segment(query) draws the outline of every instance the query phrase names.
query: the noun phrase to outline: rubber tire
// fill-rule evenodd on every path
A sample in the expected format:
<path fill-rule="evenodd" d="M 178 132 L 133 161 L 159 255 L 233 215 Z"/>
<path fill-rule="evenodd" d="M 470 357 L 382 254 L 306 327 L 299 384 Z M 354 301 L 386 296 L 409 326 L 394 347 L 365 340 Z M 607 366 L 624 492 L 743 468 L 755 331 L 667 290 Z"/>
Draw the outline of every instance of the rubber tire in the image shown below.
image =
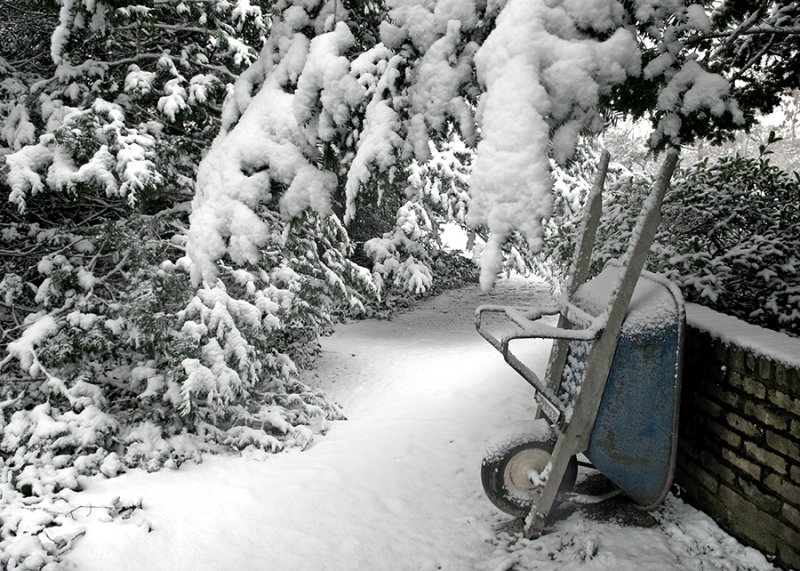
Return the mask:
<path fill-rule="evenodd" d="M 484 490 L 490 501 L 500 510 L 511 515 L 519 517 L 526 517 L 529 513 L 533 503 L 533 499 L 527 499 L 507 488 L 505 480 L 506 469 L 515 456 L 526 451 L 544 451 L 551 455 L 555 444 L 554 440 L 540 441 L 535 440 L 520 442 L 520 437 L 509 440 L 505 445 L 496 446 L 491 454 L 484 458 L 481 467 L 481 478 Z M 558 491 L 559 494 L 571 491 L 574 487 L 577 477 L 578 466 L 577 459 L 573 456 L 570 460 Z"/>

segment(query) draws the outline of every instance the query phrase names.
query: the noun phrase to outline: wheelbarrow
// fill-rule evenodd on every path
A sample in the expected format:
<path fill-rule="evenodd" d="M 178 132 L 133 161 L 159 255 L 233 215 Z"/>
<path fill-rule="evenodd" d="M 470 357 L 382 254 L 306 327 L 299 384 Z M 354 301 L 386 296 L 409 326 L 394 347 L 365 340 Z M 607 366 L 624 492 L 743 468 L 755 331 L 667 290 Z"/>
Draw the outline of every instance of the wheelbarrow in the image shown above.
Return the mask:
<path fill-rule="evenodd" d="M 482 463 L 482 483 L 489 499 L 501 510 L 525 518 L 525 536 L 531 538 L 540 536 L 557 497 L 574 485 L 577 474 L 577 455 L 582 454 L 640 508 L 649 509 L 661 504 L 671 485 L 675 467 L 683 337 L 685 320 L 683 299 L 677 287 L 664 278 L 642 270 L 659 222 L 661 205 L 677 160 L 677 152 L 669 151 L 649 196 L 645 200 L 626 253 L 620 259 L 608 264 L 597 276 L 587 281 L 590 260 L 599 224 L 602 190 L 610 156 L 602 154 L 598 175 L 588 198 L 578 235 L 575 255 L 562 296 L 548 305 L 520 307 L 484 305 L 476 309 L 476 329 L 533 388 L 538 408 L 531 430 L 489 450 Z M 513 341 L 536 338 L 554 339 L 543 381 L 510 349 Z"/>

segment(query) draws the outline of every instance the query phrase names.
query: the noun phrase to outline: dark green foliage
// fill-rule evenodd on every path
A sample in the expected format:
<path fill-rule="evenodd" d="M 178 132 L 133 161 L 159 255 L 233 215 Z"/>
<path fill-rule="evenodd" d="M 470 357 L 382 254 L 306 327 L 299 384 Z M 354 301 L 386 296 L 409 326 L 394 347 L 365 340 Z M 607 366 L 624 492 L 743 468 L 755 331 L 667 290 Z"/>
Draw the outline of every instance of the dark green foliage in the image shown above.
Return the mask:
<path fill-rule="evenodd" d="M 434 275 L 434 280 L 432 290 L 436 293 L 472 284 L 477 284 L 479 277 L 479 271 L 478 267 L 474 261 L 466 257 L 460 252 L 454 252 L 443 250 L 439 250 L 433 256 L 432 270 Z"/>
<path fill-rule="evenodd" d="M 670 144 L 689 144 L 702 138 L 718 144 L 731 140 L 736 132 L 753 126 L 759 114 L 767 114 L 779 105 L 781 96 L 800 86 L 800 78 L 795 69 L 800 47 L 800 5 L 789 0 L 751 2 L 746 0 L 724 0 L 720 2 L 701 2 L 710 17 L 709 29 L 695 29 L 684 14 L 671 15 L 664 22 L 636 21 L 636 5 L 632 2 L 624 3 L 630 20 L 638 28 L 643 69 L 657 57 L 669 54 L 670 64 L 666 73 L 645 74 L 630 78 L 615 87 L 602 103 L 609 111 L 628 114 L 636 118 L 649 118 L 655 126 L 674 110 L 661 108 L 658 97 L 678 69 L 691 60 L 697 60 L 706 68 L 728 80 L 732 98 L 736 100 L 741 116 L 728 111 L 720 114 L 703 111 L 686 112 L 678 110 L 681 121 L 678 135 L 671 140 L 660 134 L 653 147 L 660 151 Z"/>
<path fill-rule="evenodd" d="M 748 114 L 750 122 L 754 112 L 769 113 L 779 102 L 781 94 L 798 87 L 798 75 L 796 69 L 797 56 L 800 51 L 800 6 L 797 2 L 786 0 L 756 2 L 740 0 L 727 0 L 715 8 L 712 18 L 714 30 L 736 30 L 736 34 L 715 45 L 714 57 L 709 61 L 711 70 L 723 72 L 735 81 L 734 90 L 740 105 Z"/>
<path fill-rule="evenodd" d="M 799 336 L 800 330 L 800 175 L 783 171 L 769 162 L 769 147 L 763 147 L 759 158 L 746 158 L 737 154 L 711 162 L 704 160 L 677 173 L 664 203 L 662 220 L 648 263 L 651 270 L 663 273 L 679 285 L 688 301 L 699 303 L 750 322 Z M 620 179 L 605 193 L 605 215 L 600 238 L 602 247 L 596 260 L 598 266 L 621 254 L 628 239 L 643 197 L 650 184 L 648 179 L 629 176 Z"/>

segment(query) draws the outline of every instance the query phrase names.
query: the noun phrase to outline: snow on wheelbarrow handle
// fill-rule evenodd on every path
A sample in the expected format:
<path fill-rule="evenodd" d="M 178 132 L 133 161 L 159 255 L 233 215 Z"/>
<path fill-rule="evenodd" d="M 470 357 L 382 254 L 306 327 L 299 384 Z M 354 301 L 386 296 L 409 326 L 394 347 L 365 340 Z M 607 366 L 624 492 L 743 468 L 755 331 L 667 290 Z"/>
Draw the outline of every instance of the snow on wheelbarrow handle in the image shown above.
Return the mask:
<path fill-rule="evenodd" d="M 489 305 L 479 306 L 476 310 L 476 330 L 484 338 L 503 355 L 504 360 L 534 388 L 536 401 L 541 405 L 541 411 L 553 424 L 561 426 L 565 418 L 565 405 L 549 387 L 526 365 L 511 351 L 509 345 L 512 340 L 539 338 L 589 341 L 597 339 L 602 332 L 602 325 L 605 319 L 591 317 L 570 304 L 570 308 L 580 312 L 581 321 L 588 322 L 588 326 L 580 329 L 566 329 L 552 326 L 540 321 L 542 317 L 559 314 L 564 309 L 556 305 L 540 307 L 532 306 L 521 307 Z M 496 336 L 482 326 L 483 313 L 492 313 L 503 314 L 513 325 L 513 329 L 509 329 Z"/>

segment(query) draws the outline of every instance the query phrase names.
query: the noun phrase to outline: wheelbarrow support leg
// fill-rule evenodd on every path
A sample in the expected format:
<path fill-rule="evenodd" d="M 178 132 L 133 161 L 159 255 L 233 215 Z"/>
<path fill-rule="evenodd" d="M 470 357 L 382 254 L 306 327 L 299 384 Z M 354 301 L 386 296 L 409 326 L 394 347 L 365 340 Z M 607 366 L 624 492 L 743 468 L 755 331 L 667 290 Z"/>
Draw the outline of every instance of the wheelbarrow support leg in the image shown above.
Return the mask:
<path fill-rule="evenodd" d="M 674 150 L 669 150 L 666 156 L 654 188 L 647 199 L 641 215 L 633 231 L 634 239 L 622 259 L 620 279 L 610 297 L 606 313 L 606 323 L 600 338 L 593 343 L 586 365 L 580 392 L 574 400 L 572 417 L 566 419 L 566 424 L 557 441 L 551 458 L 549 475 L 540 495 L 534 500 L 525 524 L 525 537 L 532 538 L 541 535 L 571 457 L 587 449 L 626 312 L 659 224 L 661 205 L 679 154 Z"/>
<path fill-rule="evenodd" d="M 577 233 L 578 239 L 571 267 L 562 297 L 563 302 L 571 299 L 577 290 L 588 278 L 591 260 L 602 211 L 602 193 L 610 159 L 609 151 L 604 150 L 601 155 L 597 173 L 585 207 L 585 213 Z M 555 339 L 551 352 L 545 377 L 548 388 L 555 393 L 561 380 L 567 358 L 570 340 L 564 339 Z M 568 328 L 573 326 L 562 312 L 559 318 L 557 328 Z M 537 419 L 542 415 L 537 411 Z"/>
<path fill-rule="evenodd" d="M 534 502 L 530 513 L 525 523 L 525 534 L 528 539 L 540 536 L 543 531 L 547 517 L 550 513 L 570 459 L 587 449 L 604 390 L 616 346 L 616 342 L 627 305 L 621 307 L 621 315 L 615 332 L 611 323 L 606 328 L 603 335 L 594 344 L 589 356 L 580 392 L 575 399 L 572 418 L 558 438 L 551 459 L 551 467 L 547 482 L 543 488 L 540 496 Z"/>

